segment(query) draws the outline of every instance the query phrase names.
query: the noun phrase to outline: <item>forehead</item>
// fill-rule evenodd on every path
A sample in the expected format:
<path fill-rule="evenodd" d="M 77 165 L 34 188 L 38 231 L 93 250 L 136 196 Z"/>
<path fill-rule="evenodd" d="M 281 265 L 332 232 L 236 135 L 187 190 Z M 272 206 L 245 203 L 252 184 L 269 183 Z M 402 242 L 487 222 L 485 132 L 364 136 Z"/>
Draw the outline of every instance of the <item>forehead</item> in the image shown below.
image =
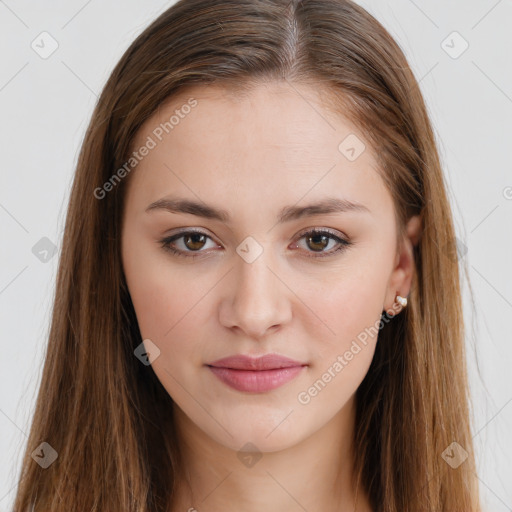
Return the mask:
<path fill-rule="evenodd" d="M 232 201 L 233 189 L 241 197 L 253 197 L 259 194 L 268 201 L 286 197 L 288 203 L 297 201 L 306 193 L 312 199 L 339 189 L 341 195 L 351 195 L 353 200 L 370 203 L 386 192 L 376 167 L 376 162 L 371 149 L 355 126 L 342 116 L 328 108 L 326 101 L 328 92 L 324 89 L 284 81 L 260 84 L 247 91 L 236 91 L 218 86 L 194 86 L 164 102 L 138 132 L 133 145 L 135 150 L 151 139 L 155 145 L 138 164 L 131 179 L 138 184 L 135 188 L 148 204 L 168 192 L 181 192 L 212 195 L 220 201 Z"/>
<path fill-rule="evenodd" d="M 237 146 L 241 148 L 255 142 L 264 144 L 266 148 L 317 148 L 325 153 L 326 158 L 330 155 L 338 156 L 340 137 L 357 132 L 356 128 L 339 113 L 335 113 L 327 107 L 332 98 L 327 89 L 285 81 L 256 84 L 249 89 L 229 89 L 216 85 L 205 85 L 190 87 L 185 91 L 164 101 L 150 119 L 145 122 L 137 134 L 136 140 L 141 142 L 145 136 L 157 130 L 160 125 L 164 132 L 163 137 L 181 145 L 192 144 L 197 148 L 197 143 L 200 138 L 203 145 L 216 146 L 219 141 L 232 147 Z M 190 107 L 192 100 L 196 105 Z M 163 127 L 167 122 L 167 130 Z M 154 134 L 159 139 L 159 133 Z"/>

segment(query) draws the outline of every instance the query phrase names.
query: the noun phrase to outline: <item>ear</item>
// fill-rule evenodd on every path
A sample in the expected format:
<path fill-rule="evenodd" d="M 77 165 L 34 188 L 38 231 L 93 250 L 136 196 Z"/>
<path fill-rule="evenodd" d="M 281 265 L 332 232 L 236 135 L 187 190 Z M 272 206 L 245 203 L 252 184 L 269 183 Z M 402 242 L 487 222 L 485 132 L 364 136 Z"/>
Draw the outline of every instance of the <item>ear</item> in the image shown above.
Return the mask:
<path fill-rule="evenodd" d="M 413 251 L 414 246 L 418 244 L 421 234 L 421 217 L 417 215 L 410 218 L 406 226 L 406 232 L 401 245 L 398 249 L 393 270 L 389 280 L 384 303 L 383 312 L 388 311 L 390 315 L 396 314 L 402 307 L 395 302 L 397 293 L 403 297 L 408 297 L 410 291 L 412 280 L 415 270 L 415 265 Z"/>

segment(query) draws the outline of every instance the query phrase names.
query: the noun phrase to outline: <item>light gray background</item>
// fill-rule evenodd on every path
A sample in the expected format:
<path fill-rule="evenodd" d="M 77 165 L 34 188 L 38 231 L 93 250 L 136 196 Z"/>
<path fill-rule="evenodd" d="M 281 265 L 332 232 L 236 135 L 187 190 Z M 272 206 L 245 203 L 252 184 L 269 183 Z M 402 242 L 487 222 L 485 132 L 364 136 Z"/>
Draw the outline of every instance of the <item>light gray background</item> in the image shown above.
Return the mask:
<path fill-rule="evenodd" d="M 1 354 L 0 361 L 0 511 L 11 510 L 21 452 L 25 442 L 40 375 L 47 334 L 66 207 L 78 151 L 95 102 L 109 74 L 131 41 L 160 13 L 174 3 L 155 0 L 151 2 L 79 0 L 35 2 L 0 0 L 0 36 L 1 44 L 0 93 L 1 186 L 0 191 L 1 252 L 0 273 Z M 454 210 L 458 237 L 467 248 L 466 258 L 477 307 L 476 318 L 468 306 L 467 283 L 464 283 L 467 327 L 476 326 L 476 339 L 468 339 L 468 360 L 475 416 L 473 429 L 484 508 L 490 512 L 512 511 L 512 334 L 512 173 L 511 158 L 512 122 L 511 0 L 433 1 L 420 0 L 358 1 L 383 23 L 405 51 L 421 86 L 434 124 Z M 30 47 L 45 30 L 58 42 L 58 49 L 45 60 Z M 31 250 L 45 236 L 57 246 L 57 253 L 44 263 Z M 452 32 L 457 31 L 470 47 L 455 59 L 464 42 Z"/>

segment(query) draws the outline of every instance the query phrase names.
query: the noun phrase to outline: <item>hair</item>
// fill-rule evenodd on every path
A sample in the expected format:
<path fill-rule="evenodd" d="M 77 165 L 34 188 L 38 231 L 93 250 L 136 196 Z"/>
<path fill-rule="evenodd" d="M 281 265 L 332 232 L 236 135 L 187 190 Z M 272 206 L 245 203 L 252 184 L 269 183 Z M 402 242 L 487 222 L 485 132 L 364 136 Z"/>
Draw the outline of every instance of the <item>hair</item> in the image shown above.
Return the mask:
<path fill-rule="evenodd" d="M 215 84 L 240 93 L 271 80 L 320 85 L 332 109 L 353 123 L 376 152 L 380 173 L 393 198 L 399 236 L 410 216 L 420 215 L 423 233 L 413 250 L 415 270 L 407 309 L 382 327 L 370 369 L 356 392 L 356 422 L 354 432 L 354 484 L 366 491 L 374 511 L 391 512 L 413 511 L 478 512 L 480 508 L 471 433 L 470 406 L 465 355 L 465 335 L 455 230 L 435 138 L 420 88 L 400 47 L 381 24 L 363 8 L 348 0 L 180 0 L 160 15 L 131 44 L 114 69 L 97 102 L 79 154 L 66 217 L 45 360 L 29 436 L 23 457 L 14 510 L 54 512 L 79 508 L 84 511 L 168 511 L 172 505 L 183 466 L 172 413 L 173 401 L 149 366 L 142 365 L 133 352 L 142 339 L 122 268 L 120 236 L 128 176 L 115 185 L 103 200 L 95 194 L 131 156 L 134 138 L 143 123 L 167 100 L 193 86 Z M 44 441 L 59 453 L 54 463 L 46 470 L 35 463 L 30 454 Z M 456 469 L 445 462 L 442 453 L 456 441 L 469 455 Z"/>

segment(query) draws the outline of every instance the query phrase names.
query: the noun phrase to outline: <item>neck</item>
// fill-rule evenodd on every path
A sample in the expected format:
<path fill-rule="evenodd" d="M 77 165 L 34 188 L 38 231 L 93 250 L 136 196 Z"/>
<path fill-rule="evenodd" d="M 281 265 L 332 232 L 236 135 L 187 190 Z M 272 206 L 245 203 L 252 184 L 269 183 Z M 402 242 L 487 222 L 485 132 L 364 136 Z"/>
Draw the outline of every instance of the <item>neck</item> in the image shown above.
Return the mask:
<path fill-rule="evenodd" d="M 366 497 L 361 489 L 356 492 L 352 485 L 353 467 L 353 451 L 352 440 L 354 421 L 354 396 L 327 424 L 298 443 L 286 449 L 245 456 L 214 441 L 188 419 L 177 406 L 175 412 L 175 417 L 180 445 L 185 463 L 182 480 L 179 484 L 173 512 L 183 511 L 198 512 L 218 512 L 228 510 L 261 511 L 270 512 L 316 510 L 343 512 L 372 512 Z"/>

